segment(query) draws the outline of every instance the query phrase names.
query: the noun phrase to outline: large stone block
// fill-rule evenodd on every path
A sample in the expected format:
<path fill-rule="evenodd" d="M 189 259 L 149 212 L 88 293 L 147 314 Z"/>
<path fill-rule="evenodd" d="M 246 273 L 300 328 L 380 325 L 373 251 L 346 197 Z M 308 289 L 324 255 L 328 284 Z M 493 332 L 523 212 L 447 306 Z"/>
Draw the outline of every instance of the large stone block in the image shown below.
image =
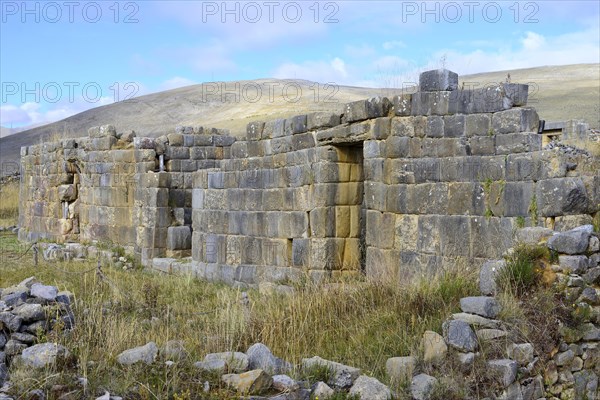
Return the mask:
<path fill-rule="evenodd" d="M 366 241 L 367 245 L 374 246 L 380 248 L 392 248 L 394 244 L 396 218 L 394 214 L 390 213 L 384 213 L 373 210 L 367 210 L 366 217 Z"/>
<path fill-rule="evenodd" d="M 558 216 L 568 214 L 586 214 L 590 207 L 589 198 L 585 186 L 580 178 L 557 178 L 553 179 L 538 181 L 536 191 L 537 209 L 538 215 L 543 217 Z"/>
<path fill-rule="evenodd" d="M 266 122 L 263 130 L 263 139 L 275 138 L 280 137 L 285 135 L 285 119 L 277 119 L 271 120 Z"/>
<path fill-rule="evenodd" d="M 512 134 L 495 135 L 496 155 L 506 154 L 519 153 L 537 151 L 541 150 L 542 137 L 536 133 L 516 133 Z"/>
<path fill-rule="evenodd" d="M 504 91 L 504 95 L 510 100 L 513 106 L 524 106 L 527 104 L 528 96 L 528 85 L 524 84 L 512 83 L 504 83 L 503 86 Z"/>
<path fill-rule="evenodd" d="M 191 230 L 189 226 L 178 226 L 174 227 L 169 227 L 167 231 L 167 250 L 182 250 L 191 249 L 191 241 L 192 237 Z"/>
<path fill-rule="evenodd" d="M 411 112 L 413 116 L 434 115 L 443 115 L 454 114 L 458 112 L 458 104 L 456 101 L 456 95 L 452 95 L 453 92 L 447 91 L 440 91 L 436 92 L 417 92 L 412 95 L 412 99 Z"/>
<path fill-rule="evenodd" d="M 390 135 L 391 129 L 391 118 L 387 117 L 380 117 L 382 118 L 377 118 L 372 121 L 373 122 L 371 128 L 369 136 L 374 139 L 381 140 L 386 139 Z"/>
<path fill-rule="evenodd" d="M 412 98 L 412 94 L 403 94 L 401 95 L 397 95 L 393 97 L 392 101 L 394 110 L 394 114 L 397 116 L 410 116 L 411 114 Z"/>
<path fill-rule="evenodd" d="M 408 156 L 409 148 L 409 142 L 410 138 L 405 137 L 390 136 L 385 142 L 386 158 L 403 158 Z"/>
<path fill-rule="evenodd" d="M 264 122 L 260 121 L 256 121 L 248 123 L 246 130 L 246 134 L 247 140 L 259 140 L 262 138 L 262 134 L 265 124 Z"/>
<path fill-rule="evenodd" d="M 307 128 L 307 115 L 299 115 L 285 120 L 285 124 L 284 131 L 286 136 L 294 135 L 300 133 L 306 132 Z"/>
<path fill-rule="evenodd" d="M 438 69 L 436 70 L 432 70 L 421 73 L 419 79 L 419 90 L 425 92 L 448 91 L 452 91 L 458 89 L 458 74 L 454 72 L 444 69 Z"/>
<path fill-rule="evenodd" d="M 440 237 L 440 254 L 447 257 L 455 257 L 460 256 L 469 257 L 471 252 L 470 251 L 471 233 L 470 235 L 470 225 L 468 217 L 462 216 L 440 216 L 440 223 L 439 227 Z"/>
<path fill-rule="evenodd" d="M 427 119 L 427 124 L 425 133 L 427 137 L 434 138 L 440 138 L 444 136 L 444 119 L 440 116 L 429 116 Z"/>
<path fill-rule="evenodd" d="M 535 109 L 526 107 L 524 108 L 516 108 L 495 113 L 492 116 L 492 128 L 495 134 L 500 134 L 524 132 L 537 132 L 539 121 L 539 117 Z"/>
<path fill-rule="evenodd" d="M 444 136 L 453 138 L 465 136 L 465 115 L 461 114 L 455 114 L 457 115 L 445 116 L 443 118 L 443 126 Z"/>
<path fill-rule="evenodd" d="M 490 130 L 491 126 L 491 119 L 489 114 L 471 114 L 465 116 L 465 132 L 466 136 L 489 136 L 491 132 Z"/>
<path fill-rule="evenodd" d="M 336 114 L 321 112 L 315 112 L 307 115 L 307 130 L 312 130 L 322 128 L 328 128 L 336 126 L 340 124 L 340 115 Z"/>

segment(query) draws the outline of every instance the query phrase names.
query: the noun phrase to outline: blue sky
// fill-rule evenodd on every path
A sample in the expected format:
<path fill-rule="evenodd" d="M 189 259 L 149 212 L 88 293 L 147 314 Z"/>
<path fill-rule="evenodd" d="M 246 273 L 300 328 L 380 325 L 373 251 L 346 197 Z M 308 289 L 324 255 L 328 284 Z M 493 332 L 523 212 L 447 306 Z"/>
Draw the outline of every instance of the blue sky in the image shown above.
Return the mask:
<path fill-rule="evenodd" d="M 462 1 L 450 2 L 374 1 L 153 1 L 87 1 L 27 2 L 1 0 L 0 44 L 1 125 L 15 127 L 55 121 L 90 108 L 139 95 L 197 83 L 265 78 L 292 78 L 359 86 L 401 87 L 404 82 L 414 82 L 420 70 L 444 67 L 462 74 L 550 65 L 600 62 L 600 11 L 597 1 L 568 2 L 548 1 Z"/>

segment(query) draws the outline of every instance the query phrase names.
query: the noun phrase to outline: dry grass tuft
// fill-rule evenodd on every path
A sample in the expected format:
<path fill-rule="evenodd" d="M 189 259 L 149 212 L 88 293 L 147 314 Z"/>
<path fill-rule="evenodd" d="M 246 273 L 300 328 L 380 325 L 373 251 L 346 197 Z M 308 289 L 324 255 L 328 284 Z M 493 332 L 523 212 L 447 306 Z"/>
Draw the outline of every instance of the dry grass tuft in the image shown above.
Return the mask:
<path fill-rule="evenodd" d="M 0 268 L 0 288 L 12 285 L 29 276 L 35 275 L 39 281 L 73 292 L 75 296 L 74 311 L 77 320 L 75 329 L 66 336 L 60 332 L 48 334 L 45 339 L 59 341 L 69 348 L 79 361 L 76 365 L 56 368 L 51 379 L 46 375 L 32 376 L 14 366 L 16 390 L 39 388 L 49 391 L 54 384 L 72 387 L 74 376 L 85 376 L 89 382 L 88 395 L 102 395 L 104 390 L 141 399 L 168 398 L 188 392 L 200 394 L 207 379 L 219 394 L 215 399 L 231 398 L 231 394 L 224 389 L 218 378 L 200 374 L 193 366 L 193 362 L 202 360 L 207 353 L 232 350 L 245 351 L 254 342 L 262 342 L 271 348 L 274 354 L 297 365 L 303 357 L 319 356 L 362 368 L 365 374 L 374 375 L 386 383 L 385 362 L 389 357 L 416 354 L 420 338 L 425 330 L 440 331 L 441 323 L 453 312 L 457 312 L 459 298 L 475 293 L 476 281 L 472 275 L 456 272 L 445 273 L 436 278 L 399 286 L 376 284 L 367 282 L 297 287 L 292 295 L 263 294 L 253 290 L 248 292 L 249 306 L 243 304 L 241 291 L 230 287 L 206 283 L 191 277 L 156 274 L 139 270 L 125 271 L 106 266 L 103 270 L 110 283 L 93 274 L 76 274 L 93 267 L 94 262 L 42 263 L 37 270 L 30 264 L 30 254 L 19 260 L 15 259 L 22 250 L 13 235 L 4 234 L 0 237 L 3 259 Z M 126 349 L 154 341 L 160 347 L 172 339 L 183 340 L 189 357 L 168 368 L 161 360 L 151 366 L 137 367 L 122 367 L 116 361 L 117 355 Z M 202 398 L 199 394 L 184 398 Z"/>
<path fill-rule="evenodd" d="M 11 182 L 9 183 L 0 184 L 0 226 L 9 226 L 16 225 L 18 219 L 19 197 L 19 182 Z"/>

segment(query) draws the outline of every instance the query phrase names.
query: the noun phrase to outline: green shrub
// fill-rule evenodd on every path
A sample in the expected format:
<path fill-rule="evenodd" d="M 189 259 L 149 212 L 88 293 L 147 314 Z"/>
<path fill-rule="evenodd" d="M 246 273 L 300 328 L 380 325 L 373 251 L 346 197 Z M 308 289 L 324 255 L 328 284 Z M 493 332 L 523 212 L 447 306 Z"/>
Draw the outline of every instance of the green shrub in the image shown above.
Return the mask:
<path fill-rule="evenodd" d="M 541 259 L 548 259 L 550 256 L 549 251 L 544 245 L 537 245 L 533 246 L 521 244 L 514 248 L 514 252 L 508 257 L 506 267 L 500 271 L 496 278 L 496 282 L 500 289 L 506 292 L 511 292 L 519 296 L 527 292 L 538 284 L 540 274 L 539 263 Z"/>

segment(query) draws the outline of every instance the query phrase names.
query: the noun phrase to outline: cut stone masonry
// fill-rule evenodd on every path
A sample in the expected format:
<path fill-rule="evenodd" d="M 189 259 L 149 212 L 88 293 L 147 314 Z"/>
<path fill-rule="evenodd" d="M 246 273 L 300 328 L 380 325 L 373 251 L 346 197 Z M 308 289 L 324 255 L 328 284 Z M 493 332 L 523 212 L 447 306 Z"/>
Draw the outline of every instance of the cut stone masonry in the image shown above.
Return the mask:
<path fill-rule="evenodd" d="M 347 104 L 343 115 L 318 113 L 248 124 L 245 140 L 237 140 L 225 130 L 185 126 L 157 139 L 119 135 L 111 125 L 90 129 L 88 137 L 22 148 L 20 238 L 28 241 L 43 238 L 59 241 L 113 241 L 135 254 L 145 266 L 191 272 L 202 278 L 245 286 L 256 286 L 262 282 L 281 283 L 298 280 L 307 274 L 313 280 L 359 276 L 400 281 L 419 275 L 433 274 L 451 264 L 480 265 L 487 259 L 497 259 L 513 245 L 512 234 L 520 226 L 543 226 L 560 231 L 591 222 L 600 209 L 600 160 L 581 154 L 566 154 L 559 149 L 543 150 L 537 111 L 526 106 L 528 85 L 506 83 L 473 90 L 458 89 L 458 75 L 444 69 L 422 73 L 419 92 L 387 98 L 379 97 Z"/>

